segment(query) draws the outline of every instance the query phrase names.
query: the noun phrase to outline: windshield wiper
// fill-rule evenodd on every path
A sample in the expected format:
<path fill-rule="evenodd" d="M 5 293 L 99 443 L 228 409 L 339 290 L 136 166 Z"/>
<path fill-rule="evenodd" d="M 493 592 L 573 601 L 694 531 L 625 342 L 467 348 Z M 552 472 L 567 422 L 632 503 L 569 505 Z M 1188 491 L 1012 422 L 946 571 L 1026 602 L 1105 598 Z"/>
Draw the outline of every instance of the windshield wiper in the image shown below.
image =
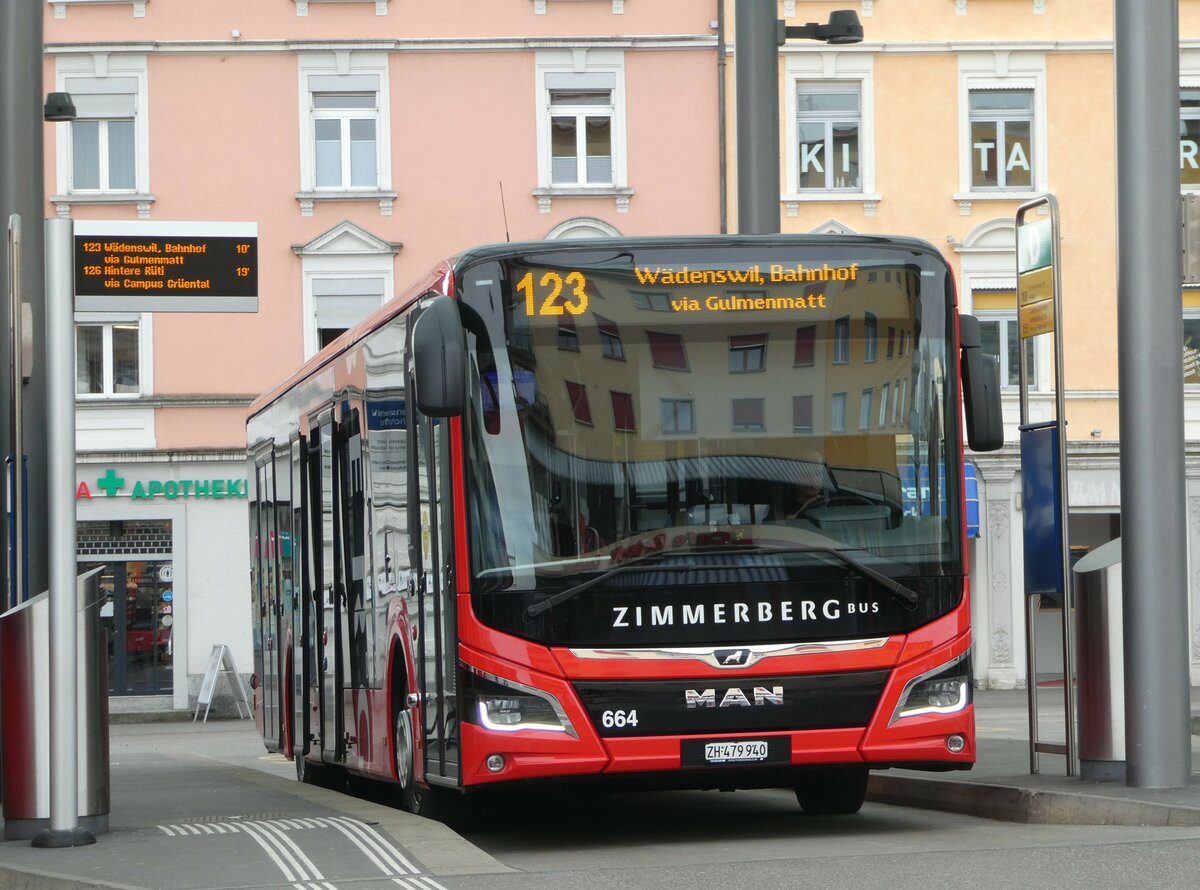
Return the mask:
<path fill-rule="evenodd" d="M 908 586 L 882 573 L 840 549 L 832 547 L 806 546 L 798 547 L 790 546 L 783 548 L 761 547 L 758 552 L 767 553 L 813 553 L 831 556 L 868 579 L 874 581 L 887 590 L 909 611 L 915 610 L 919 599 L 918 594 Z"/>
<path fill-rule="evenodd" d="M 567 588 L 527 608 L 525 614 L 526 619 L 530 620 L 564 602 L 618 574 L 629 572 L 671 572 L 680 573 L 701 570 L 746 568 L 744 564 L 721 564 L 717 565 L 692 562 L 684 564 L 660 565 L 640 562 L 613 567 L 588 580 Z"/>

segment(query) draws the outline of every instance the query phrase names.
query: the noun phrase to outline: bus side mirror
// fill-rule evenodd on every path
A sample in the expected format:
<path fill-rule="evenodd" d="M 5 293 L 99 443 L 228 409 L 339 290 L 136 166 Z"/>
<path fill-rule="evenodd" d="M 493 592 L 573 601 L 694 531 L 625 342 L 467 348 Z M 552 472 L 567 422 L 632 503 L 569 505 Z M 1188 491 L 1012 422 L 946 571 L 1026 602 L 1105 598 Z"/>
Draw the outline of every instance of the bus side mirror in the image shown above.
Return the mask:
<path fill-rule="evenodd" d="M 466 357 L 464 333 L 458 308 L 454 301 L 445 296 L 436 296 L 426 305 L 417 318 L 412 331 L 413 379 L 417 409 L 427 417 L 448 417 L 461 415 L 465 406 L 465 379 Z"/>
<path fill-rule="evenodd" d="M 1004 438 L 1000 393 L 999 364 L 997 358 L 983 354 L 978 318 L 963 314 L 959 320 L 963 396 L 968 444 L 971 449 L 978 452 L 997 450 L 1003 446 Z"/>

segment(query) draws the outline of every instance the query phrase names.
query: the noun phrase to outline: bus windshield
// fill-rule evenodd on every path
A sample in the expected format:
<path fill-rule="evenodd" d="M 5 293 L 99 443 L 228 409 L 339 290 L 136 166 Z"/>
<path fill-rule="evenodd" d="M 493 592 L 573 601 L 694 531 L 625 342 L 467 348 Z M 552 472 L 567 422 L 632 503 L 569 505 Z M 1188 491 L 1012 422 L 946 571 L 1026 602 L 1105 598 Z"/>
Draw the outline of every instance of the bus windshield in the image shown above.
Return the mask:
<path fill-rule="evenodd" d="M 457 275 L 470 354 L 470 405 L 463 421 L 472 584 L 477 591 L 561 589 L 628 563 L 692 554 L 720 560 L 732 554 L 845 552 L 896 577 L 961 573 L 960 457 L 954 356 L 948 351 L 953 293 L 946 264 L 929 246 L 867 238 L 783 239 L 681 244 L 662 242 L 549 246 L 520 255 L 464 262 Z"/>

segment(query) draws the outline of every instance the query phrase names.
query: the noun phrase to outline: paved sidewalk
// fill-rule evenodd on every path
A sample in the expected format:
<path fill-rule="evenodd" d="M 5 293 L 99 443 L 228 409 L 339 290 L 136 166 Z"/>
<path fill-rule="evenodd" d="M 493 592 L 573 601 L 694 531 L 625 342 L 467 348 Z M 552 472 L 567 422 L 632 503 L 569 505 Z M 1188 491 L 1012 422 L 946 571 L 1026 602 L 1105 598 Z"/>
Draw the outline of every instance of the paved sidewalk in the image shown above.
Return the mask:
<path fill-rule="evenodd" d="M 1067 776 L 1065 756 L 1039 753 L 1039 774 L 1030 773 L 1028 700 L 1026 690 L 982 691 L 975 694 L 978 760 L 971 772 L 935 773 L 895 770 L 872 774 L 868 797 L 875 801 L 1027 823 L 1119 825 L 1200 825 L 1200 700 L 1200 688 L 1192 688 L 1192 780 L 1188 788 L 1165 790 L 1134 789 L 1119 781 L 1092 781 Z M 1064 743 L 1062 688 L 1039 689 L 1039 742 Z"/>
<path fill-rule="evenodd" d="M 439 877 L 508 872 L 508 868 L 444 826 L 377 802 L 297 783 L 292 763 L 264 751 L 248 721 L 210 720 L 207 724 L 177 723 L 116 724 L 110 727 L 112 793 L 108 832 L 90 846 L 64 850 L 34 850 L 27 841 L 0 841 L 0 888 L 168 888 L 190 890 L 220 886 L 266 886 L 319 887 L 336 880 L 367 890 L 376 887 L 440 890 Z M 1065 776 L 1065 757 L 1042 753 L 1039 775 L 1029 774 L 1027 703 L 1025 691 L 986 691 L 975 694 L 979 759 L 974 771 L 939 774 L 897 770 L 872 774 L 870 799 L 1011 821 L 1067 824 L 1200 825 L 1200 774 L 1186 790 L 1142 791 L 1117 782 L 1091 782 Z M 1062 741 L 1061 693 L 1042 693 L 1039 732 L 1044 742 Z M 1200 736 L 1193 736 L 1193 771 L 1200 769 Z M 1200 713 L 1200 689 L 1193 691 L 1193 713 Z"/>

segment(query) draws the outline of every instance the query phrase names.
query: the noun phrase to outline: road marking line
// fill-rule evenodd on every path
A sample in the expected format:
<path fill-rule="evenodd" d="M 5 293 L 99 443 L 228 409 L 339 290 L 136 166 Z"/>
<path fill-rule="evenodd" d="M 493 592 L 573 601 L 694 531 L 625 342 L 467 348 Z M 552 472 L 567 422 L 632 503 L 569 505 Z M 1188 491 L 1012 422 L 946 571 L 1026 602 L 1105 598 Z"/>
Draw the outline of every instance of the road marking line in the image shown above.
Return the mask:
<path fill-rule="evenodd" d="M 363 823 L 347 817 L 318 820 L 338 830 L 360 849 L 386 876 L 399 873 L 420 874 L 420 869 L 416 867 L 380 836 Z"/>
<path fill-rule="evenodd" d="M 311 878 L 324 878 L 323 874 L 317 871 L 312 874 L 308 874 L 303 864 L 267 831 L 262 826 L 247 822 L 239 824 L 238 828 L 250 835 L 262 847 L 283 873 L 283 880 L 307 880 Z"/>

